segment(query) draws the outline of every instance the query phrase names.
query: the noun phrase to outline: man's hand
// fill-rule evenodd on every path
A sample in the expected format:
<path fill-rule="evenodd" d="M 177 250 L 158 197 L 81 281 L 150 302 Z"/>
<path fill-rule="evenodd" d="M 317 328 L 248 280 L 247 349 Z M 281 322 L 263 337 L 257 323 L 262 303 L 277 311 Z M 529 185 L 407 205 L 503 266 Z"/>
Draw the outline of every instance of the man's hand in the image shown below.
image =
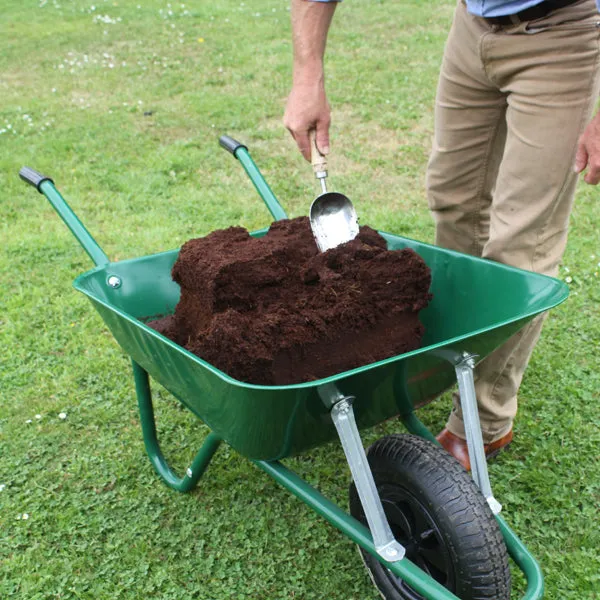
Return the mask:
<path fill-rule="evenodd" d="M 329 153 L 330 108 L 326 98 L 323 79 L 319 76 L 315 81 L 312 77 L 305 81 L 295 82 L 287 101 L 284 117 L 284 124 L 292 135 L 305 159 L 310 161 L 311 155 L 309 132 L 315 129 L 317 147 L 323 156 Z"/>
<path fill-rule="evenodd" d="M 320 152 L 325 155 L 329 152 L 330 109 L 325 92 L 323 63 L 328 31 L 337 2 L 314 2 L 303 0 L 292 0 L 291 15 L 294 54 L 293 77 L 293 85 L 288 99 L 284 117 L 284 124 L 292 135 L 305 159 L 309 161 L 311 156 L 309 133 L 314 130 L 316 134 L 316 145 Z"/>
<path fill-rule="evenodd" d="M 597 185 L 600 181 L 600 111 L 590 122 L 579 139 L 576 156 L 574 169 L 577 173 L 581 173 L 588 166 L 588 170 L 583 180 L 588 184 Z"/>

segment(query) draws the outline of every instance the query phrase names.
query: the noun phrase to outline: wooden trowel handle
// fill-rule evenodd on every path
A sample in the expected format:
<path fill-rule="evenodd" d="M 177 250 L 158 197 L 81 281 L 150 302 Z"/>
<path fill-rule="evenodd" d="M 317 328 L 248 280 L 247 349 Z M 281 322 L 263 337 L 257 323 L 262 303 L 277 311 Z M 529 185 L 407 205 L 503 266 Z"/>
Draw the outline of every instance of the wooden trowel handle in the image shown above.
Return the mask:
<path fill-rule="evenodd" d="M 311 147 L 311 162 L 316 178 L 322 178 L 327 176 L 327 160 L 326 156 L 322 154 L 318 149 L 316 142 L 316 131 L 312 130 L 309 134 Z"/>

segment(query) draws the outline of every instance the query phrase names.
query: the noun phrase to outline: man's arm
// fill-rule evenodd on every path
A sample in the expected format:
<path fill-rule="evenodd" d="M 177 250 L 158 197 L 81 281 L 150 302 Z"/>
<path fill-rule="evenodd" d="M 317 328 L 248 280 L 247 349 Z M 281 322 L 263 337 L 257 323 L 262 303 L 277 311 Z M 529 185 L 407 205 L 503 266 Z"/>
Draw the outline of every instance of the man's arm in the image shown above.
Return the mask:
<path fill-rule="evenodd" d="M 600 112 L 598 112 L 588 125 L 579 140 L 577 150 L 575 164 L 575 171 L 580 173 L 588 166 L 588 171 L 584 177 L 584 181 L 589 184 L 595 185 L 600 183 Z"/>
<path fill-rule="evenodd" d="M 301 0 L 291 0 L 291 16 L 293 48 L 293 84 L 287 103 L 283 122 L 294 138 L 303 156 L 310 161 L 310 147 L 309 132 L 315 129 L 317 146 L 322 154 L 328 154 L 329 147 L 330 108 L 325 94 L 324 75 L 324 58 L 327 36 L 337 2 L 325 2 Z"/>

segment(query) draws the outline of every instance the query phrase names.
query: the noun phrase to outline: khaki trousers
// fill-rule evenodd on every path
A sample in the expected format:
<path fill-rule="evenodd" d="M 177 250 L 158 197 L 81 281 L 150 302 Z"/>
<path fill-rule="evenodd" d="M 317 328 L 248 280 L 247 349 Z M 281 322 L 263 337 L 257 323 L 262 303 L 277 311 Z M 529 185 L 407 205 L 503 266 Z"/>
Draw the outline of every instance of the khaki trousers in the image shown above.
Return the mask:
<path fill-rule="evenodd" d="M 459 2 L 444 53 L 436 99 L 434 140 L 426 180 L 429 204 L 436 223 L 436 241 L 438 245 L 532 271 L 555 276 L 564 251 L 577 177 L 573 169 L 577 141 L 589 120 L 598 95 L 600 19 L 594 0 L 582 0 L 538 20 L 501 27 L 468 13 L 463 2 Z M 542 326 L 543 317 L 539 316 L 478 365 L 474 376 L 484 443 L 499 439 L 510 430 L 517 411 L 517 391 Z M 447 426 L 456 436 L 465 437 L 460 407 L 456 398 Z"/>

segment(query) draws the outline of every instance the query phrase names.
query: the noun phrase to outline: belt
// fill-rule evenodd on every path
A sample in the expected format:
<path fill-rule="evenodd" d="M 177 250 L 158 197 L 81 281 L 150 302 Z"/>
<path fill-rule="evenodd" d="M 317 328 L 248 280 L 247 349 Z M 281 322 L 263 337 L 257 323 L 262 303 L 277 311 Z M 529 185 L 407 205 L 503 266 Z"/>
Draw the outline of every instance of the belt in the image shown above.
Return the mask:
<path fill-rule="evenodd" d="M 523 22 L 539 19 L 544 17 L 554 10 L 573 4 L 580 0 L 543 0 L 541 3 L 511 15 L 505 15 L 493 17 L 484 17 L 488 23 L 496 25 L 514 25 Z"/>

